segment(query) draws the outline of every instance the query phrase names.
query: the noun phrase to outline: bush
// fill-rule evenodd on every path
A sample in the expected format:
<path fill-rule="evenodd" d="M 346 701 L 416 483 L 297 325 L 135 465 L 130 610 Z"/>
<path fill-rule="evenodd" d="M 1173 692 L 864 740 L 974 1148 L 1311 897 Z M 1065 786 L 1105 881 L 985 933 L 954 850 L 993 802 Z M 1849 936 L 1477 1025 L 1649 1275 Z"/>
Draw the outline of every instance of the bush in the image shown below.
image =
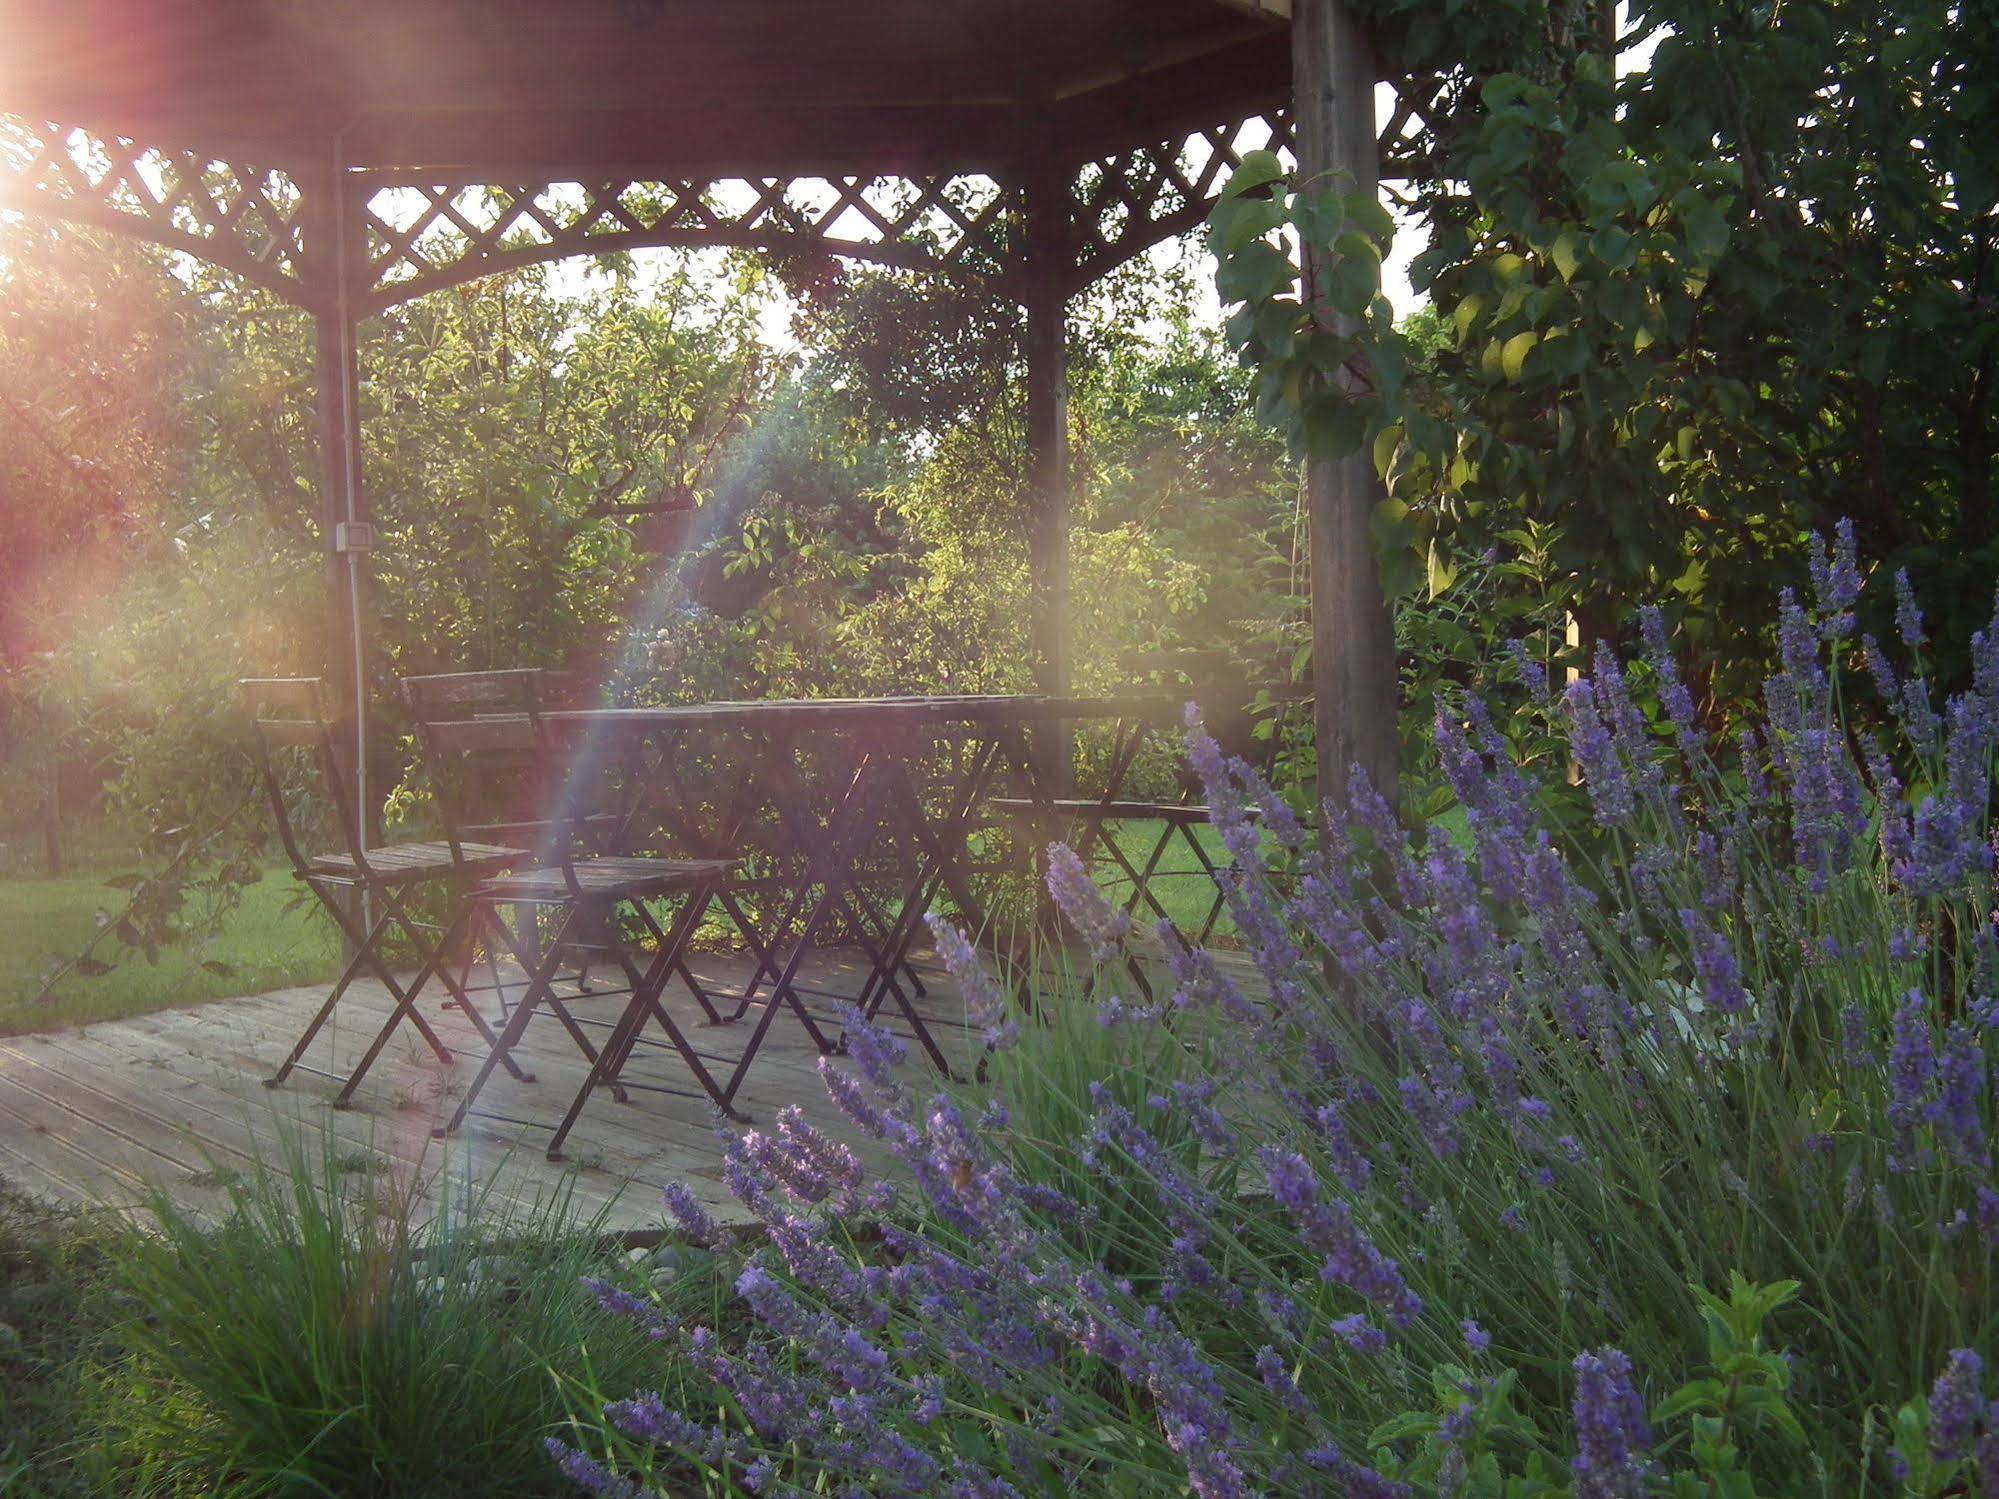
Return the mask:
<path fill-rule="evenodd" d="M 729 1331 L 635 1309 L 713 1388 L 686 1409 L 650 1397 L 611 1405 L 589 1453 L 560 1449 L 564 1469 L 593 1491 L 929 1493 L 1699 1495 L 1999 1492 L 1999 1408 L 1986 1406 L 1979 1350 L 1999 1341 L 1993 1066 L 1999 1012 L 1990 777 L 1999 730 L 1999 621 L 1979 638 L 1974 689 L 1939 709 L 1921 676 L 1922 621 L 1902 587 L 1901 631 L 1919 672 L 1904 684 L 1874 642 L 1849 639 L 1862 576 L 1845 538 L 1814 556 L 1815 609 L 1782 601 L 1783 672 L 1767 684 L 1765 727 L 1720 755 L 1703 739 L 1655 613 L 1645 615 L 1648 660 L 1625 667 L 1606 655 L 1560 695 L 1525 662 L 1525 705 L 1564 734 L 1595 820 L 1571 830 L 1472 697 L 1438 714 L 1437 749 L 1463 811 L 1459 834 L 1407 832 L 1364 785 L 1315 841 L 1257 778 L 1193 726 L 1188 749 L 1240 873 L 1226 893 L 1268 994 L 1252 1001 L 1201 951 L 1174 954 L 1170 1000 L 1153 1015 L 1120 996 L 1119 920 L 1056 850 L 1048 884 L 1094 952 L 1099 1014 L 1149 1056 L 1170 1032 L 1177 1071 L 1140 1096 L 1125 1081 L 1083 1088 L 1066 1162 L 1044 1137 L 1057 1068 L 994 1059 L 998 1097 L 979 1115 L 948 1092 L 920 1099 L 889 1036 L 855 1025 L 852 1073 L 822 1067 L 835 1101 L 900 1161 L 895 1181 L 869 1181 L 854 1155 L 790 1115 L 730 1151 L 729 1184 L 769 1231 L 741 1272 Z M 992 1045 L 1015 1043 L 1000 991 L 948 933 L 943 942 Z M 1892 744 L 1850 739 L 1844 705 L 1861 657 L 1898 728 Z M 685 1194 L 668 1194 L 691 1235 L 714 1233 Z M 1264 838 L 1291 861 L 1280 894 Z"/>

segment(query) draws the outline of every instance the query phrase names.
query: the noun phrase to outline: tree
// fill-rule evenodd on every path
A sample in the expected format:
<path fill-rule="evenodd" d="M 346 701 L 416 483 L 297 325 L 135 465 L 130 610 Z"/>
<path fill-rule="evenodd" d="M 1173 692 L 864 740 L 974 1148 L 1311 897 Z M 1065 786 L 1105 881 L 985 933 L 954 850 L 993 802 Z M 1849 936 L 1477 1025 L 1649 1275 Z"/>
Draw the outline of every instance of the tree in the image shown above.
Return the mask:
<path fill-rule="evenodd" d="M 1411 150 L 1421 164 L 1409 201 L 1430 237 L 1410 274 L 1452 331 L 1446 347 L 1420 350 L 1376 307 L 1354 340 L 1306 326 L 1288 292 L 1289 233 L 1327 248 L 1354 310 L 1367 313 L 1387 224 L 1329 184 L 1279 184 L 1271 162 L 1251 162 L 1214 223 L 1235 345 L 1260 369 L 1265 405 L 1315 453 L 1371 447 L 1391 491 L 1378 530 L 1406 585 L 1438 536 L 1475 549 L 1527 521 L 1549 524 L 1587 637 L 1612 634 L 1638 599 L 1676 601 L 1714 711 L 1754 691 L 1772 646 L 1745 600 L 1766 594 L 1772 575 L 1802 575 L 1805 537 L 1850 515 L 1865 553 L 1924 573 L 1951 605 L 1935 626 L 1944 678 L 1960 677 L 1982 587 L 1999 567 L 1993 364 L 1999 333 L 1999 85 L 1990 74 L 1999 34 L 1992 8 L 1930 1 L 1800 0 L 1777 7 L 1737 0 L 1639 0 L 1618 36 L 1609 6 L 1551 3 L 1462 8 L 1427 0 L 1369 0 L 1384 68 L 1430 99 Z M 1349 398 L 1332 377 L 1350 362 L 1367 372 L 1361 394 Z M 1877 628 L 1885 633 L 1889 590 L 1869 590 Z M 1641 40 L 1656 44 L 1643 68 L 1625 56 Z"/>

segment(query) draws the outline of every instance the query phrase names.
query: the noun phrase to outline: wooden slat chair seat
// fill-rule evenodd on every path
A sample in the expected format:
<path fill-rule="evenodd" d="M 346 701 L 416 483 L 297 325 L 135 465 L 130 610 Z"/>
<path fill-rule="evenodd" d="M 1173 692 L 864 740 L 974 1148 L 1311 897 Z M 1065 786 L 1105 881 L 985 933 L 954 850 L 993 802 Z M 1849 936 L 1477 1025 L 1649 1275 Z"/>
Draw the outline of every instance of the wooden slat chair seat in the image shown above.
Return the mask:
<path fill-rule="evenodd" d="M 448 957 L 464 937 L 470 913 L 466 900 L 471 885 L 528 858 L 523 851 L 499 845 L 473 845 L 469 850 L 431 841 L 364 848 L 357 836 L 356 810 L 335 748 L 325 683 L 317 678 L 249 679 L 239 683 L 253 725 L 256 756 L 276 830 L 298 880 L 312 890 L 348 941 L 352 954 L 329 994 L 266 1087 L 277 1087 L 296 1069 L 341 1081 L 334 1107 L 344 1108 L 398 1027 L 408 1022 L 441 1063 L 456 1060 L 415 1005 L 431 977 L 441 981 L 491 1043 L 493 1037 L 469 1002 Z M 354 981 L 368 971 L 388 990 L 395 1007 L 345 1079 L 302 1060 Z M 304 758 L 346 846 L 329 852 L 311 852 L 289 802 L 278 757 L 290 751 Z M 382 948 L 392 934 L 401 934 L 421 961 L 415 976 L 404 986 L 391 969 Z M 425 886 L 442 889 L 448 903 L 442 927 L 433 927 L 410 912 L 409 903 Z"/>
<path fill-rule="evenodd" d="M 706 1064 L 714 1059 L 696 1051 L 660 997 L 674 975 L 682 975 L 712 1025 L 722 1018 L 685 964 L 686 947 L 708 906 L 736 868 L 732 859 L 677 859 L 604 852 L 593 827 L 605 802 L 599 776 L 622 768 L 616 760 L 562 735 L 542 717 L 531 673 L 479 674 L 483 682 L 448 684 L 452 704 L 477 703 L 476 716 L 438 719 L 426 716 L 440 679 L 406 683 L 453 847 L 460 847 L 466 784 L 481 781 L 486 764 L 550 771 L 540 787 L 548 802 L 537 817 L 508 821 L 537 852 L 524 868 L 481 882 L 470 895 L 480 936 L 507 948 L 526 976 L 525 987 L 450 1118 L 433 1132 L 442 1137 L 462 1128 L 496 1066 L 513 1067 L 511 1056 L 536 1014 L 550 1014 L 560 1023 L 588 1064 L 588 1073 L 549 1142 L 549 1159 L 560 1159 L 563 1144 L 589 1096 L 601 1086 L 626 1103 L 627 1087 L 704 1098 L 725 1114 L 740 1118 Z M 616 1021 L 586 1020 L 555 989 L 563 957 L 583 953 L 614 964 L 626 978 L 628 999 Z M 624 1068 L 640 1047 L 676 1051 L 698 1091 L 626 1081 Z M 621 917 L 635 921 L 652 941 L 652 952 L 641 960 L 620 935 Z M 648 902 L 678 898 L 679 910 L 664 930 L 648 908 Z M 603 1045 L 592 1044 L 586 1025 L 608 1029 Z M 644 1036 L 649 1025 L 665 1033 L 663 1043 Z"/>

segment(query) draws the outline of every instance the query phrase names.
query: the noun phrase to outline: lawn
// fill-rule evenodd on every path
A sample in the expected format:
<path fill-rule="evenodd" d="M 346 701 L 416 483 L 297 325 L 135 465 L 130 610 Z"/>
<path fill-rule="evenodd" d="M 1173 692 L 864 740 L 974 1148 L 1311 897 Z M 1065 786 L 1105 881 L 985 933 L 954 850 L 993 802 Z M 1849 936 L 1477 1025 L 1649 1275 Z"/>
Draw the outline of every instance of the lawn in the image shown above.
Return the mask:
<path fill-rule="evenodd" d="M 71 974 L 47 1001 L 34 998 L 44 977 L 61 958 L 76 954 L 96 932 L 100 912 L 117 907 L 123 896 L 103 883 L 107 870 L 59 877 L 0 881 L 0 1035 L 59 1028 L 220 998 L 330 979 L 338 970 L 338 940 L 330 922 L 315 909 L 284 910 L 297 888 L 286 872 L 274 871 L 244 892 L 242 906 L 228 917 L 217 936 L 184 949 L 162 951 L 155 966 L 106 944 L 105 959 L 122 959 L 110 973 L 95 978 Z M 202 966 L 207 962 L 222 965 L 226 973 Z"/>

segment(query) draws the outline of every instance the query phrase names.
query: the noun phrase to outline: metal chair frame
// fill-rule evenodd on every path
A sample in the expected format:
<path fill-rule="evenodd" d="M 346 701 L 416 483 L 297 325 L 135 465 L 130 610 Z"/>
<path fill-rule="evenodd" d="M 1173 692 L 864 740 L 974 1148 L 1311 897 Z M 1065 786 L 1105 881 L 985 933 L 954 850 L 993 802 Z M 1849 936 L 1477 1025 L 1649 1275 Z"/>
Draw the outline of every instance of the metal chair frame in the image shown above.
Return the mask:
<path fill-rule="evenodd" d="M 581 757 L 569 757 L 539 710 L 531 679 L 515 675 L 519 710 L 444 721 L 419 715 L 418 728 L 439 787 L 448 826 L 463 802 L 459 780 L 482 757 L 538 757 L 543 765 L 567 764 L 563 782 L 544 818 L 510 825 L 517 831 L 536 833 L 535 867 L 483 883 L 468 898 L 483 935 L 504 945 L 526 975 L 526 985 L 451 1117 L 433 1132 L 442 1137 L 462 1127 L 496 1066 L 513 1067 L 511 1056 L 537 1009 L 553 1013 L 587 1062 L 589 1071 L 547 1148 L 550 1159 L 560 1159 L 563 1144 L 591 1091 L 605 1086 L 619 1102 L 628 1102 L 628 1088 L 705 1099 L 730 1118 L 743 1119 L 706 1064 L 727 1065 L 726 1059 L 696 1050 L 659 997 L 676 972 L 684 976 L 711 1025 L 723 1023 L 720 1014 L 685 964 L 686 944 L 733 864 L 727 859 L 678 860 L 605 854 L 592 844 L 598 813 L 577 803 L 592 774 L 600 771 L 593 746 L 585 745 Z M 615 964 L 626 980 L 627 1003 L 615 1022 L 577 1017 L 556 988 L 562 957 L 586 951 Z M 641 1046 L 675 1050 L 700 1092 L 625 1080 L 624 1067 Z M 655 947 L 643 969 L 617 933 L 619 912 L 632 912 Z M 685 898 L 680 914 L 666 930 L 655 921 L 645 902 L 671 895 Z M 585 1026 L 607 1027 L 611 1035 L 601 1047 L 591 1044 Z M 665 1032 L 665 1043 L 647 1041 L 643 1033 L 650 1022 Z M 498 1115 L 480 1115 L 516 1124 L 539 1123 Z M 544 940 L 539 930 L 550 915 L 554 926 Z"/>
<path fill-rule="evenodd" d="M 335 749 L 334 725 L 326 713 L 327 692 L 322 678 L 283 678 L 240 681 L 252 724 L 259 772 L 279 839 L 292 865 L 294 877 L 311 890 L 342 932 L 353 952 L 328 995 L 266 1087 L 276 1088 L 296 1070 L 342 1082 L 333 1106 L 344 1109 L 400 1024 L 409 1023 L 441 1063 L 454 1063 L 455 1056 L 417 1009 L 417 997 L 435 975 L 490 1044 L 495 1038 L 446 958 L 465 934 L 470 913 L 464 896 L 468 886 L 523 857 L 517 849 L 479 844 L 406 843 L 367 848 L 358 837 L 354 803 Z M 395 1006 L 347 1077 L 303 1062 L 303 1058 L 353 983 L 364 972 L 371 972 L 390 994 Z M 316 856 L 308 851 L 286 796 L 276 757 L 287 750 L 306 751 L 342 833 L 344 852 Z M 426 886 L 447 888 L 453 902 L 441 928 L 422 921 L 408 909 L 410 895 Z M 397 980 L 381 948 L 396 931 L 409 942 L 422 962 L 407 987 Z"/>

